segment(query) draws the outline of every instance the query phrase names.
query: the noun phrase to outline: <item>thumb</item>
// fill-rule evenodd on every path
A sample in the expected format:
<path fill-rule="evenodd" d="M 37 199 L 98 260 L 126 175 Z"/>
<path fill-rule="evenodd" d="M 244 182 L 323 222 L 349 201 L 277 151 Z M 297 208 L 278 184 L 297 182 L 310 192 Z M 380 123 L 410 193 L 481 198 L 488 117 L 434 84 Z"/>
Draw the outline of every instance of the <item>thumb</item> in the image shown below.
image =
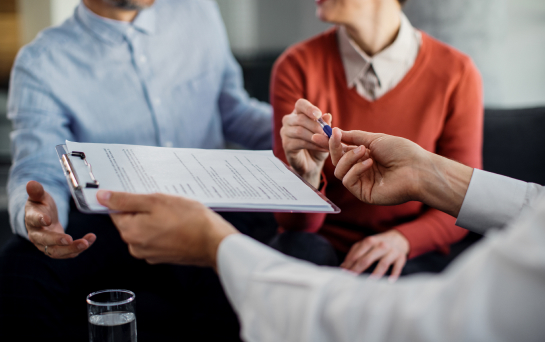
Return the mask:
<path fill-rule="evenodd" d="M 152 205 L 153 201 L 149 195 L 135 194 L 120 192 L 116 192 L 104 190 L 99 190 L 96 195 L 99 203 L 103 205 L 112 210 L 126 212 L 147 212 Z"/>
<path fill-rule="evenodd" d="M 26 190 L 29 196 L 29 200 L 30 200 L 34 202 L 43 202 L 45 199 L 45 195 L 46 193 L 43 187 L 39 182 L 33 181 L 29 181 L 26 186 Z"/>
<path fill-rule="evenodd" d="M 363 145 L 368 147 L 371 146 L 372 142 L 382 137 L 388 136 L 385 134 L 377 133 L 373 133 L 362 131 L 353 130 L 355 131 L 342 131 L 342 142 L 349 145 L 357 145 L 355 146 Z"/>

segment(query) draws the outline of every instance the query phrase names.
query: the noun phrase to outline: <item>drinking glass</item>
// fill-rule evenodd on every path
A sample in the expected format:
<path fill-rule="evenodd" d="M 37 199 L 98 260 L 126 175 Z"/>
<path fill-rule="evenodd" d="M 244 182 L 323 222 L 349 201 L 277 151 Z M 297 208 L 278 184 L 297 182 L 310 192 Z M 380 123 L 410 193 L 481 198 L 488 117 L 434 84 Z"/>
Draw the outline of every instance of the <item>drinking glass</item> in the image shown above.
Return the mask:
<path fill-rule="evenodd" d="M 137 337 L 135 307 L 135 294 L 130 290 L 104 290 L 92 293 L 87 296 L 89 339 L 90 342 L 137 342 Z"/>

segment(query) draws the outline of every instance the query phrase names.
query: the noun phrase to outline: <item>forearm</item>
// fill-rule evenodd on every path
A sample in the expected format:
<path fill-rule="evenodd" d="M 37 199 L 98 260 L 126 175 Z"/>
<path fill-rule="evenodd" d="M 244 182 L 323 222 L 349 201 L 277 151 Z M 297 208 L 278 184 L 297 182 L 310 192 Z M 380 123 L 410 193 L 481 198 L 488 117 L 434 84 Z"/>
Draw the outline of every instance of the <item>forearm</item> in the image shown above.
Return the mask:
<path fill-rule="evenodd" d="M 242 145 L 246 148 L 258 150 L 266 150 L 272 148 L 272 109 L 269 104 L 252 99 L 248 95 L 244 89 L 242 79 L 242 75 L 240 67 L 231 55 L 230 51 L 226 51 L 226 66 L 224 72 L 222 87 L 220 96 L 218 101 L 222 122 L 223 131 L 226 139 Z"/>
<path fill-rule="evenodd" d="M 458 216 L 461 207 L 472 177 L 473 169 L 460 163 L 432 153 L 426 152 L 421 161 L 415 164 L 418 175 L 418 187 L 416 190 L 416 199 L 434 208 L 444 212 L 454 217 Z"/>
<path fill-rule="evenodd" d="M 538 271 L 535 256 L 542 254 L 542 239 L 512 238 L 522 229 L 530 229 L 536 234 L 541 227 L 532 221 L 535 227 L 521 225 L 472 249 L 465 258 L 456 260 L 446 273 L 439 276 L 424 275 L 400 280 L 394 285 L 379 281 L 373 281 L 331 268 L 319 267 L 285 256 L 243 236 L 226 238 L 219 247 L 218 264 L 220 279 L 231 302 L 241 321 L 243 339 L 250 341 L 421 341 L 454 341 L 474 339 L 509 341 L 518 335 L 542 336 L 543 296 L 538 296 L 542 283 L 539 277 L 528 276 Z M 525 325 L 521 329 L 518 317 L 524 317 Z M 530 290 L 513 292 L 513 288 L 524 288 Z M 503 284 L 498 284 L 498 279 L 504 279 Z"/>
<path fill-rule="evenodd" d="M 9 202 L 8 206 L 10 223 L 11 227 L 13 233 L 28 239 L 26 230 L 25 225 L 24 217 L 25 211 L 25 204 L 27 200 L 28 196 L 26 193 L 25 186 L 21 185 L 9 193 Z"/>
<path fill-rule="evenodd" d="M 234 94 L 238 91 L 234 88 L 229 95 L 225 95 L 221 98 L 222 104 L 220 107 L 222 118 L 223 131 L 227 140 L 241 145 L 248 149 L 259 150 L 268 150 L 272 148 L 272 111 L 269 105 L 253 99 L 249 99 L 246 94 Z M 244 91 L 239 88 L 238 92 Z"/>
<path fill-rule="evenodd" d="M 530 207 L 537 197 L 545 191 L 542 186 L 479 170 L 475 170 L 467 166 L 428 152 L 425 157 L 414 165 L 418 170 L 418 185 L 414 195 L 415 199 L 459 219 L 456 225 L 481 234 L 491 228 L 501 228 L 520 215 L 524 208 Z"/>

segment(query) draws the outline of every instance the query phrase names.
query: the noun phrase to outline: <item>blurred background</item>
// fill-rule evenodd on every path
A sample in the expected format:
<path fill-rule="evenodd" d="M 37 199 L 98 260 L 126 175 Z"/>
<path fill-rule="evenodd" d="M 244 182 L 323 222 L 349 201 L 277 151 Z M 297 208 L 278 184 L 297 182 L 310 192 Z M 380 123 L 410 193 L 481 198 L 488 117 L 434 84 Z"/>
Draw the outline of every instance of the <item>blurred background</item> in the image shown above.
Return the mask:
<path fill-rule="evenodd" d="M 472 56 L 484 79 L 485 105 L 488 109 L 523 109 L 535 107 L 545 107 L 545 0 L 408 0 L 404 10 L 414 26 Z M 287 46 L 310 37 L 329 27 L 315 18 L 315 5 L 313 0 L 217 0 L 224 19 L 233 52 L 243 68 L 246 88 L 251 95 L 261 100 L 268 101 L 269 80 L 272 63 Z M 10 163 L 9 140 L 10 124 L 6 117 L 7 91 L 11 66 L 19 48 L 33 39 L 39 31 L 49 26 L 60 24 L 71 15 L 80 0 L 0 0 L 0 242 L 4 234 L 10 234 L 7 224 L 7 200 L 5 186 Z"/>

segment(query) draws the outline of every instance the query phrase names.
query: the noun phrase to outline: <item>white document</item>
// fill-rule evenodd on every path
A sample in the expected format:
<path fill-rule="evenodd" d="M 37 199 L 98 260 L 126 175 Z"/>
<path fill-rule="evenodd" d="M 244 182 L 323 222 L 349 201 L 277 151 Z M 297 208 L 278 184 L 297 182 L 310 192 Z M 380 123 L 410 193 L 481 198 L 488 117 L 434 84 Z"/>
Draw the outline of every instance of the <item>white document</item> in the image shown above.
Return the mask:
<path fill-rule="evenodd" d="M 293 173 L 269 151 L 223 150 L 154 147 L 148 146 L 85 143 L 78 143 L 67 141 L 66 146 L 69 152 L 84 152 L 88 163 L 92 166 L 92 171 L 99 184 L 99 189 L 143 194 L 162 193 L 181 196 L 197 200 L 211 208 L 223 210 L 254 210 L 316 212 L 334 212 L 338 211 Z M 98 189 L 84 188 L 83 193 L 88 206 L 92 211 L 104 211 L 104 207 L 97 202 L 96 195 Z M 89 177 L 89 170 L 85 168 L 83 163 L 76 163 L 73 159 L 73 165 L 79 178 Z"/>

